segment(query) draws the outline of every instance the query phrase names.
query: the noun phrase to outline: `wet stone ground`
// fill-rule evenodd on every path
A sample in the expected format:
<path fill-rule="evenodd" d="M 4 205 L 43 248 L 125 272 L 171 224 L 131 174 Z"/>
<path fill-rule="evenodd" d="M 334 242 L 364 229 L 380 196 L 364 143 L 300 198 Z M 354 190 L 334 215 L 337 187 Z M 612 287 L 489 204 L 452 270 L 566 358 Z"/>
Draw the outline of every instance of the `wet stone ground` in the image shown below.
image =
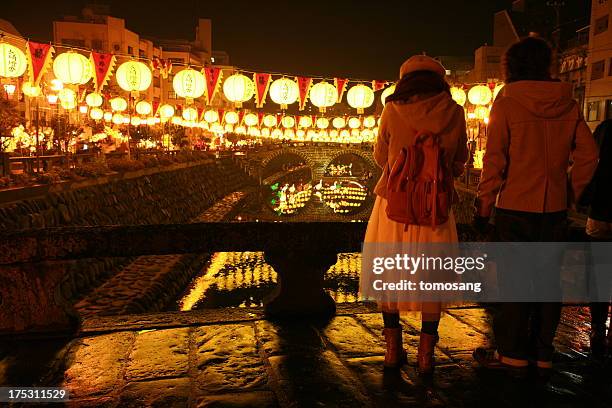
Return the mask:
<path fill-rule="evenodd" d="M 413 316 L 403 316 L 404 340 L 408 347 L 410 363 L 398 372 L 383 372 L 384 347 L 381 316 L 370 306 L 359 303 L 339 304 L 337 316 L 328 322 L 311 322 L 299 321 L 276 323 L 264 320 L 260 308 L 235 308 L 93 318 L 86 320 L 78 339 L 5 340 L 0 353 L 0 383 L 7 385 L 51 385 L 68 387 L 71 399 L 67 406 L 116 407 L 148 406 L 167 407 L 440 407 L 609 407 L 612 400 L 611 368 L 592 364 L 586 352 L 588 345 L 588 315 L 582 307 L 566 307 L 556 341 L 555 372 L 548 384 L 512 378 L 500 373 L 485 373 L 475 368 L 470 355 L 475 346 L 490 345 L 490 312 L 480 307 L 455 308 L 443 317 L 440 327 L 440 340 L 436 353 L 438 367 L 432 381 L 421 380 L 415 373 L 415 360 L 419 323 Z"/>

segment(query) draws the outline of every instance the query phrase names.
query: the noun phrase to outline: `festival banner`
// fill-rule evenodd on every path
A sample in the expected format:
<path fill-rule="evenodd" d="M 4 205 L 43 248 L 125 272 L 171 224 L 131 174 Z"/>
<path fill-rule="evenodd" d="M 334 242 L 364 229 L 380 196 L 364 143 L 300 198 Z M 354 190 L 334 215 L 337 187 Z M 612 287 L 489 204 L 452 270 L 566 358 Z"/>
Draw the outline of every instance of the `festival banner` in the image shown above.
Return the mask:
<path fill-rule="evenodd" d="M 242 125 L 244 116 L 245 116 L 246 112 L 243 110 L 239 110 L 238 113 L 239 119 L 237 125 L 238 126 Z"/>
<path fill-rule="evenodd" d="M 259 111 L 257 112 L 258 118 L 258 124 L 261 128 L 262 125 L 264 116 L 265 116 L 265 112 L 261 111 Z"/>
<path fill-rule="evenodd" d="M 95 87 L 97 92 L 101 91 L 106 84 L 109 78 L 113 68 L 115 64 L 115 56 L 111 54 L 105 53 L 100 53 L 92 51 L 90 57 L 93 68 L 94 66 Z"/>
<path fill-rule="evenodd" d="M 338 96 L 337 103 L 341 103 L 343 95 L 346 89 L 348 83 L 348 79 L 342 78 L 334 78 L 334 84 L 337 90 L 338 94 Z"/>
<path fill-rule="evenodd" d="M 205 109 L 201 107 L 196 107 L 198 114 L 198 121 L 200 122 L 204 120 L 204 117 Z"/>
<path fill-rule="evenodd" d="M 204 75 L 206 80 L 206 89 L 205 96 L 207 105 L 210 105 L 215 95 L 218 90 L 221 79 L 222 74 L 220 68 L 212 66 L 201 69 Z"/>
<path fill-rule="evenodd" d="M 33 86 L 38 86 L 42 77 L 48 69 L 51 62 L 51 58 L 55 48 L 50 44 L 45 44 L 29 41 L 27 44 L 27 51 L 29 74 L 30 80 Z"/>
<path fill-rule="evenodd" d="M 384 89 L 385 87 L 388 83 L 388 81 L 384 80 L 373 80 L 372 83 L 372 87 L 374 92 Z"/>
<path fill-rule="evenodd" d="M 303 110 L 308 97 L 308 93 L 312 82 L 312 78 L 308 77 L 303 77 L 297 76 L 297 80 L 299 92 L 299 110 Z"/>
<path fill-rule="evenodd" d="M 171 73 L 173 65 L 172 65 L 171 61 L 170 61 L 166 59 L 161 59 L 155 56 L 152 62 L 153 68 L 159 71 L 160 75 L 163 79 L 167 79 L 169 74 Z"/>
<path fill-rule="evenodd" d="M 159 100 L 154 100 L 152 103 L 152 112 L 151 116 L 153 116 L 153 117 L 157 115 L 160 105 L 160 104 Z"/>
<path fill-rule="evenodd" d="M 217 110 L 218 116 L 218 122 L 221 124 L 223 124 L 224 119 L 225 115 L 225 110 L 223 109 L 219 109 Z"/>
<path fill-rule="evenodd" d="M 260 109 L 263 105 L 269 88 L 271 78 L 271 74 L 267 73 L 254 73 L 256 107 Z"/>

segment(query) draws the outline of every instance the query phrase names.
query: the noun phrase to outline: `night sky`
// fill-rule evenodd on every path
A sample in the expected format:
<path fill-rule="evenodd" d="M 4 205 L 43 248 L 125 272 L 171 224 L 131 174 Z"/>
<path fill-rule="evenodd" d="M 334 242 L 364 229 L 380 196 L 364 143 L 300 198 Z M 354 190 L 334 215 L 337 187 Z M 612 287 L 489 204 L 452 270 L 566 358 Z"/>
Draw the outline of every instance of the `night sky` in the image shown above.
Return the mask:
<path fill-rule="evenodd" d="M 185 0 L 146 1 L 109 0 L 102 2 L 111 6 L 111 15 L 125 18 L 128 28 L 140 34 L 166 38 L 193 38 L 197 16 L 211 18 L 213 22 L 213 48 L 228 51 L 233 65 L 249 69 L 304 74 L 372 79 L 377 78 L 391 79 L 396 77 L 399 66 L 408 56 L 425 51 L 428 55 L 473 55 L 473 51 L 486 42 L 492 43 L 493 13 L 511 4 L 512 0 L 428 1 L 359 1 L 251 1 L 229 0 L 207 1 Z M 35 39 L 50 40 L 52 35 L 52 20 L 64 14 L 78 15 L 85 1 L 50 0 L 46 1 L 0 0 L 0 17 L 11 21 L 23 35 Z"/>

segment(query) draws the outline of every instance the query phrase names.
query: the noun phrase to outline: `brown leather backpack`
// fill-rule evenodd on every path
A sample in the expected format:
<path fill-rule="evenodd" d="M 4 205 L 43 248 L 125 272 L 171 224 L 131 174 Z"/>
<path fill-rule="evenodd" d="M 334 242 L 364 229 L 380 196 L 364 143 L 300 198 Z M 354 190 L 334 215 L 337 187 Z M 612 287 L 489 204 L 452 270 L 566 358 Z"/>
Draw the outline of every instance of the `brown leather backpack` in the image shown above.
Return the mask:
<path fill-rule="evenodd" d="M 396 222 L 408 225 L 427 225 L 433 228 L 444 223 L 448 220 L 453 193 L 452 176 L 443 159 L 443 150 L 440 146 L 438 136 L 426 131 L 417 133 L 414 144 L 406 148 L 402 148 L 389 173 L 387 183 L 387 207 L 386 211 L 388 218 Z"/>

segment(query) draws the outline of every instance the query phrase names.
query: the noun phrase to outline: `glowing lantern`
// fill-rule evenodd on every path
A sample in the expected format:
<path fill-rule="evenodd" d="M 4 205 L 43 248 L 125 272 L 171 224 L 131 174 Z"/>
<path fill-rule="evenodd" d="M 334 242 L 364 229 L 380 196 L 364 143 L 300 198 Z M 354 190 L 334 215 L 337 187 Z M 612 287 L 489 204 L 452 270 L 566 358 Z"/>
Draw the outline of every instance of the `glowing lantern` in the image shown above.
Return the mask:
<path fill-rule="evenodd" d="M 265 115 L 263 119 L 263 124 L 267 127 L 273 127 L 277 125 L 277 120 L 276 116 L 272 115 Z"/>
<path fill-rule="evenodd" d="M 311 117 L 309 116 L 301 116 L 299 120 L 299 126 L 303 128 L 308 128 L 312 126 L 313 122 Z"/>
<path fill-rule="evenodd" d="M 258 128 L 252 127 L 248 129 L 248 135 L 255 137 L 260 137 L 261 135 L 261 134 Z"/>
<path fill-rule="evenodd" d="M 53 63 L 53 72 L 56 78 L 60 79 L 63 83 L 70 84 L 81 85 L 86 83 L 91 79 L 93 71 L 91 64 L 88 58 L 78 53 L 70 51 L 57 55 Z"/>
<path fill-rule="evenodd" d="M 209 110 L 204 113 L 204 120 L 209 123 L 213 123 L 218 121 L 219 120 L 219 116 L 216 110 Z"/>
<path fill-rule="evenodd" d="M 12 45 L 5 43 L 0 43 L 0 77 L 14 78 L 23 75 L 27 67 L 27 60 L 23 51 Z"/>
<path fill-rule="evenodd" d="M 141 115 L 145 116 L 151 114 L 152 110 L 152 105 L 148 102 L 144 100 L 143 100 L 136 103 L 135 108 L 136 112 L 140 115 Z"/>
<path fill-rule="evenodd" d="M 210 130 L 211 132 L 218 133 L 222 133 L 224 132 L 224 128 L 218 123 L 215 123 L 211 125 Z"/>
<path fill-rule="evenodd" d="M 370 129 L 375 127 L 376 125 L 376 119 L 372 116 L 368 116 L 363 119 L 363 126 Z"/>
<path fill-rule="evenodd" d="M 286 78 L 281 78 L 272 82 L 270 86 L 269 93 L 272 101 L 280 105 L 281 109 L 286 109 L 288 105 L 292 104 L 296 102 L 299 96 L 299 90 L 298 86 L 296 82 L 290 79 Z"/>
<path fill-rule="evenodd" d="M 333 119 L 332 124 L 334 128 L 339 129 L 343 128 L 346 126 L 346 122 L 344 118 L 341 117 L 337 117 Z"/>
<path fill-rule="evenodd" d="M 370 140 L 373 138 L 373 134 L 372 130 L 368 129 L 365 129 L 361 131 L 361 137 L 365 140 Z"/>
<path fill-rule="evenodd" d="M 256 115 L 252 113 L 249 113 L 245 115 L 243 120 L 244 120 L 245 125 L 250 126 L 255 126 L 257 125 L 259 121 L 257 115 Z"/>
<path fill-rule="evenodd" d="M 85 99 L 86 104 L 91 107 L 97 107 L 101 106 L 103 102 L 103 98 L 101 94 L 93 92 L 88 94 Z"/>
<path fill-rule="evenodd" d="M 233 74 L 224 81 L 223 88 L 224 95 L 229 101 L 234 102 L 237 106 L 241 106 L 242 103 L 247 101 L 253 97 L 255 88 L 252 80 L 244 75 L 240 74 Z"/>
<path fill-rule="evenodd" d="M 270 129 L 268 128 L 265 128 L 261 129 L 260 133 L 262 137 L 269 137 L 270 135 Z"/>
<path fill-rule="evenodd" d="M 192 107 L 188 107 L 183 110 L 182 116 L 184 120 L 190 122 L 194 122 L 197 118 L 198 114 L 197 109 L 196 109 Z"/>
<path fill-rule="evenodd" d="M 10 96 L 11 96 L 14 94 L 16 87 L 16 85 L 12 84 L 4 84 L 3 86 L 6 93 Z"/>
<path fill-rule="evenodd" d="M 130 123 L 133 126 L 140 126 L 141 122 L 141 119 L 139 117 L 135 116 L 131 118 Z"/>
<path fill-rule="evenodd" d="M 104 112 L 99 108 L 95 107 L 91 109 L 89 114 L 92 120 L 99 120 L 103 119 L 104 115 Z"/>
<path fill-rule="evenodd" d="M 340 137 L 342 138 L 346 138 L 350 137 L 350 133 L 349 130 L 345 129 L 340 132 Z"/>
<path fill-rule="evenodd" d="M 482 120 L 483 120 L 489 116 L 489 109 L 485 106 L 477 106 L 474 110 L 475 119 L 476 118 Z"/>
<path fill-rule="evenodd" d="M 505 85 L 504 83 L 500 83 L 496 85 L 493 91 L 493 99 L 494 101 L 501 90 Z"/>
<path fill-rule="evenodd" d="M 373 104 L 374 100 L 374 94 L 373 90 L 369 87 L 362 84 L 358 84 L 349 89 L 347 96 L 347 101 L 350 106 L 356 109 L 359 114 L 363 113 L 365 108 L 369 107 Z"/>
<path fill-rule="evenodd" d="M 110 112 L 104 112 L 104 113 L 103 117 L 105 121 L 110 122 L 112 120 L 113 114 Z"/>
<path fill-rule="evenodd" d="M 309 95 L 311 103 L 315 106 L 319 108 L 321 112 L 325 112 L 326 108 L 334 105 L 337 101 L 337 91 L 336 87 L 328 82 L 322 81 L 312 86 Z"/>
<path fill-rule="evenodd" d="M 322 118 L 318 118 L 316 122 L 316 126 L 320 129 L 325 129 L 329 127 L 329 121 L 327 118 L 321 117 Z"/>
<path fill-rule="evenodd" d="M 168 104 L 163 104 L 159 109 L 159 113 L 160 117 L 166 119 L 170 118 L 174 116 L 175 110 L 173 106 Z"/>
<path fill-rule="evenodd" d="M 58 99 L 59 98 L 57 94 L 51 94 L 47 95 L 47 97 L 48 103 L 53 105 L 57 103 Z"/>
<path fill-rule="evenodd" d="M 111 109 L 114 111 L 121 112 L 126 110 L 127 108 L 127 101 L 121 97 L 117 97 L 110 100 Z"/>
<path fill-rule="evenodd" d="M 228 124 L 226 123 L 224 127 L 225 132 L 233 132 L 234 127 L 233 126 L 232 124 Z"/>
<path fill-rule="evenodd" d="M 285 128 L 294 128 L 295 126 L 295 120 L 293 116 L 284 116 L 281 121 L 282 126 Z"/>
<path fill-rule="evenodd" d="M 112 122 L 117 125 L 122 124 L 124 119 L 122 114 L 118 113 L 115 113 L 112 117 Z"/>
<path fill-rule="evenodd" d="M 225 115 L 224 120 L 226 124 L 234 125 L 238 123 L 240 118 L 239 119 L 239 115 L 236 112 L 232 111 L 228 111 L 230 112 L 226 112 Z"/>
<path fill-rule="evenodd" d="M 40 96 L 41 92 L 41 88 L 39 86 L 35 86 L 30 82 L 25 82 L 22 86 L 22 91 L 26 96 L 31 97 L 36 97 Z"/>
<path fill-rule="evenodd" d="M 283 137 L 283 131 L 277 128 L 278 129 L 274 129 L 271 133 L 271 137 L 277 139 L 279 139 Z"/>
<path fill-rule="evenodd" d="M 492 93 L 488 86 L 482 85 L 478 85 L 471 88 L 468 93 L 468 99 L 471 104 L 476 105 L 486 105 L 490 103 L 492 98 Z"/>
<path fill-rule="evenodd" d="M 174 76 L 173 83 L 173 88 L 178 96 L 189 99 L 193 99 L 201 97 L 205 91 L 205 80 L 204 75 L 200 72 L 190 68 L 188 68 L 179 72 Z"/>
<path fill-rule="evenodd" d="M 68 110 L 76 108 L 77 102 L 77 96 L 75 91 L 69 88 L 64 88 L 58 93 L 58 97 L 63 108 Z"/>
<path fill-rule="evenodd" d="M 238 134 L 242 135 L 246 134 L 246 128 L 244 126 L 240 125 L 235 128 L 235 133 Z"/>
<path fill-rule="evenodd" d="M 348 122 L 348 124 L 349 128 L 354 129 L 361 127 L 361 123 L 360 119 L 355 117 L 351 117 Z"/>
<path fill-rule="evenodd" d="M 300 129 L 299 128 L 296 132 L 296 137 L 299 139 L 304 139 L 305 135 L 305 134 L 304 130 Z"/>
<path fill-rule="evenodd" d="M 464 106 L 466 101 L 466 94 L 464 90 L 460 88 L 456 87 L 451 87 L 450 91 L 452 99 L 460 106 Z"/>
<path fill-rule="evenodd" d="M 295 133 L 293 129 L 285 129 L 283 133 L 283 136 L 287 139 L 291 139 L 295 138 Z"/>
<path fill-rule="evenodd" d="M 87 113 L 88 109 L 89 108 L 85 105 L 81 105 L 80 107 L 79 105 L 79 109 L 80 113 L 85 114 Z"/>
<path fill-rule="evenodd" d="M 381 96 L 381 101 L 384 106 L 386 102 L 386 98 L 391 95 L 395 92 L 396 86 L 397 85 L 393 84 L 385 89 L 382 93 Z"/>
<path fill-rule="evenodd" d="M 115 75 L 118 85 L 124 90 L 130 92 L 136 92 L 145 91 L 151 85 L 152 77 L 151 71 L 147 65 L 139 61 L 129 61 L 120 65 L 117 69 Z"/>

